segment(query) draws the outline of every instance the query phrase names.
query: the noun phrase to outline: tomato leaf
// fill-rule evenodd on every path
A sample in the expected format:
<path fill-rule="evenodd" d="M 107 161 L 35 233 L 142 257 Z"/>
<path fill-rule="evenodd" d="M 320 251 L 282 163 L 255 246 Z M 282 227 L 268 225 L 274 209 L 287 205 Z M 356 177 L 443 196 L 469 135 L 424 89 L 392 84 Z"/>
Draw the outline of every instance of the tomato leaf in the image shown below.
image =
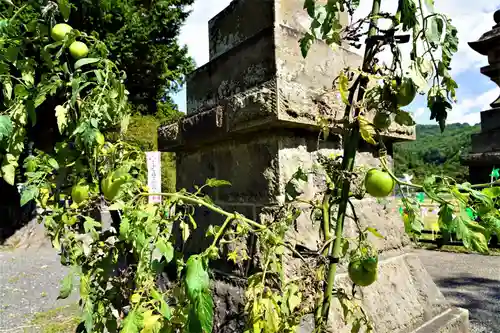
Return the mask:
<path fill-rule="evenodd" d="M 437 15 L 435 15 L 427 18 L 425 34 L 428 40 L 436 43 L 440 43 L 445 36 L 446 30 L 446 24 L 441 16 Z"/>
<path fill-rule="evenodd" d="M 190 235 L 190 229 L 188 224 L 183 221 L 181 221 L 180 224 L 181 233 L 183 241 L 187 241 Z"/>
<path fill-rule="evenodd" d="M 67 126 L 68 122 L 67 116 L 68 112 L 68 109 L 60 105 L 59 105 L 55 107 L 55 112 L 57 121 L 58 129 L 62 135 Z"/>
<path fill-rule="evenodd" d="M 358 120 L 360 133 L 362 138 L 367 142 L 371 144 L 376 145 L 376 140 L 375 142 L 374 138 L 375 133 L 376 135 L 375 128 L 372 124 L 370 124 L 368 120 L 361 116 L 358 116 Z"/>
<path fill-rule="evenodd" d="M 206 185 L 210 187 L 230 186 L 231 186 L 231 183 L 229 181 L 214 179 L 216 178 L 211 178 L 206 180 Z"/>
<path fill-rule="evenodd" d="M 165 258 L 167 263 L 171 262 L 174 256 L 174 249 L 171 243 L 170 242 L 166 242 L 162 239 L 159 239 L 156 243 L 156 247 Z"/>
<path fill-rule="evenodd" d="M 416 123 L 413 119 L 410 113 L 402 110 L 398 110 L 396 113 L 395 120 L 399 125 L 406 126 L 414 126 Z"/>
<path fill-rule="evenodd" d="M 10 154 L 7 154 L 4 159 L 3 162 L 1 169 L 3 177 L 4 180 L 10 185 L 14 185 L 15 183 L 15 174 L 17 166 L 18 166 L 17 162 L 17 158 Z"/>
<path fill-rule="evenodd" d="M 137 309 L 132 309 L 125 318 L 122 324 L 122 328 L 120 332 L 123 333 L 138 333 L 140 329 L 140 328 L 143 324 L 143 320 L 142 316 L 138 311 Z"/>
<path fill-rule="evenodd" d="M 306 33 L 300 40 L 300 47 L 303 58 L 307 58 L 306 57 L 312 45 L 314 40 L 314 36 L 309 33 Z"/>
<path fill-rule="evenodd" d="M 375 237 L 383 239 L 384 237 L 383 235 L 378 232 L 378 230 L 372 227 L 367 227 L 367 229 L 366 230 L 373 234 Z"/>
<path fill-rule="evenodd" d="M 348 98 L 349 90 L 349 82 L 348 78 L 343 71 L 342 71 L 339 76 L 339 85 L 338 85 L 341 98 L 344 104 L 349 105 L 350 105 Z"/>
<path fill-rule="evenodd" d="M 429 89 L 427 81 L 423 75 L 422 74 L 417 62 L 412 60 L 410 66 L 409 71 L 409 75 L 412 80 L 413 81 L 418 92 L 422 93 L 427 91 Z"/>
<path fill-rule="evenodd" d="M 416 0 L 400 0 L 399 3 L 398 11 L 401 11 L 401 22 L 403 25 L 403 31 L 407 31 L 411 29 L 416 26 L 418 22 L 416 17 L 417 13 L 417 5 L 415 1 Z"/>
<path fill-rule="evenodd" d="M 59 10 L 61 13 L 65 21 L 67 22 L 69 19 L 71 11 L 71 6 L 69 2 L 69 0 L 58 0 L 58 4 Z"/>
<path fill-rule="evenodd" d="M 213 300 L 211 294 L 207 291 L 202 292 L 198 292 L 194 295 L 189 308 L 188 323 L 187 327 L 189 333 L 211 333 L 213 324 Z"/>
<path fill-rule="evenodd" d="M 38 188 L 34 185 L 30 185 L 22 190 L 20 201 L 20 205 L 23 206 L 29 202 L 30 201 L 34 199 L 38 196 L 39 192 Z"/>
<path fill-rule="evenodd" d="M 9 116 L 7 115 L 1 115 L 0 118 L 0 141 L 4 141 L 4 140 L 9 138 L 12 134 L 13 129 L 12 122 Z"/>
<path fill-rule="evenodd" d="M 157 333 L 161 329 L 161 325 L 160 321 L 161 317 L 160 315 L 154 315 L 152 310 L 150 310 L 143 313 L 143 324 L 144 326 L 141 332 L 142 333 Z"/>
<path fill-rule="evenodd" d="M 82 58 L 84 59 L 79 59 L 74 65 L 74 69 L 76 70 L 83 66 L 90 64 L 96 63 L 102 60 L 99 58 Z"/>
<path fill-rule="evenodd" d="M 484 227 L 477 223 L 471 220 L 467 213 L 464 205 L 460 205 L 460 213 L 455 217 L 454 222 L 456 225 L 456 229 L 457 237 L 462 240 L 465 248 L 482 253 L 488 253 L 488 247 L 487 240 L 485 235 L 487 231 Z"/>
<path fill-rule="evenodd" d="M 61 282 L 60 290 L 59 295 L 56 299 L 65 299 L 69 297 L 73 288 L 73 278 L 74 280 L 73 272 L 70 272 Z"/>
<path fill-rule="evenodd" d="M 210 282 L 208 273 L 205 269 L 202 258 L 198 255 L 193 255 L 186 261 L 186 272 L 185 283 L 186 291 L 189 297 L 193 299 L 194 295 L 195 295 L 199 292 L 206 291 L 209 289 Z"/>

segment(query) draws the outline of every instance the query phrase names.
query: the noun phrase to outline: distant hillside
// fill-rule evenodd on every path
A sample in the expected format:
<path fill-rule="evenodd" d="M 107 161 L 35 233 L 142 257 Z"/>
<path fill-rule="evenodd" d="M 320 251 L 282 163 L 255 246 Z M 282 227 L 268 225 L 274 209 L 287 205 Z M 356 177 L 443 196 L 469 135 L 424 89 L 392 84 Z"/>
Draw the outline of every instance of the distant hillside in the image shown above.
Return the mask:
<path fill-rule="evenodd" d="M 443 133 L 440 132 L 438 125 L 417 125 L 416 130 L 416 141 L 401 143 L 396 144 L 394 148 L 394 158 L 396 175 L 401 176 L 403 172 L 414 174 L 414 181 L 422 181 L 426 174 L 444 174 L 455 178 L 460 181 L 466 181 L 468 176 L 468 169 L 460 164 L 459 158 L 461 154 L 470 150 L 471 141 L 470 138 L 471 134 L 480 132 L 480 125 L 472 125 L 455 123 L 448 125 Z"/>

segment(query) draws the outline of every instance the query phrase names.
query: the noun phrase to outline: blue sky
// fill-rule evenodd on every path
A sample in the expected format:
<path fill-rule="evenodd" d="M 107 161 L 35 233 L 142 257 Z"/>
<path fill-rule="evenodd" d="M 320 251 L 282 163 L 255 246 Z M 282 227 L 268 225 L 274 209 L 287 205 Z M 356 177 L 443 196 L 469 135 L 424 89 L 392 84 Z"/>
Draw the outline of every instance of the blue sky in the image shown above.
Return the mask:
<path fill-rule="evenodd" d="M 452 63 L 453 69 L 452 73 L 459 86 L 457 93 L 458 100 L 448 117 L 448 123 L 463 122 L 472 124 L 479 123 L 480 119 L 479 112 L 489 108 L 489 103 L 493 102 L 500 94 L 500 89 L 485 76 L 481 75 L 479 71 L 480 67 L 487 65 L 487 58 L 478 54 L 468 47 L 467 42 L 476 40 L 494 25 L 493 16 L 494 11 L 500 7 L 494 0 L 435 0 L 436 10 L 449 16 L 458 30 L 460 42 L 459 49 Z M 232 0 L 196 0 L 193 6 L 193 11 L 183 27 L 179 38 L 181 43 L 188 46 L 189 53 L 195 60 L 198 67 L 208 62 L 208 21 L 229 4 Z M 418 123 L 432 123 L 429 119 L 429 112 L 425 106 L 425 98 L 419 97 L 407 109 L 413 112 Z M 181 111 L 185 112 L 186 100 L 185 88 L 173 97 Z M 358 15 L 363 15 L 368 12 L 371 6 L 370 0 L 362 0 Z M 382 10 L 391 10 L 397 6 L 397 0 L 383 0 L 382 5 Z"/>

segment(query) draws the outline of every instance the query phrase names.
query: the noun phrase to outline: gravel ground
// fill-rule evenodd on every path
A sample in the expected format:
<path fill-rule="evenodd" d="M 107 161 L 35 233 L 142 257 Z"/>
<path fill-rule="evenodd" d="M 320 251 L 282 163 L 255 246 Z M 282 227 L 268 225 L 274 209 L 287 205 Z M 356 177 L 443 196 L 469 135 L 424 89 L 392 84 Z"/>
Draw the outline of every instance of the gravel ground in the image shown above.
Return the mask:
<path fill-rule="evenodd" d="M 0 333 L 6 332 L 13 333 L 24 332 L 23 326 L 28 325 L 35 313 L 50 310 L 76 301 L 78 296 L 76 290 L 67 300 L 57 300 L 59 293 L 59 283 L 69 270 L 60 264 L 58 255 L 52 248 L 33 248 L 31 249 L 19 249 L 12 251 L 0 251 Z"/>
<path fill-rule="evenodd" d="M 435 282 L 449 301 L 455 306 L 468 309 L 470 318 L 472 333 L 500 333 L 500 256 L 485 256 L 473 254 L 464 254 L 419 250 L 418 252 L 422 261 Z"/>

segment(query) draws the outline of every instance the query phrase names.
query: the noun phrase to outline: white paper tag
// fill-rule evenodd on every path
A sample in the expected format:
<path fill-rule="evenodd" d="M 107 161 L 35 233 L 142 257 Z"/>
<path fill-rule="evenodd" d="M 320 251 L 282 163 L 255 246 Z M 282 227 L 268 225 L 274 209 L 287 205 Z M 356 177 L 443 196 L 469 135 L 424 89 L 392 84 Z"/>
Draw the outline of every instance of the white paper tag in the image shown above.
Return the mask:
<path fill-rule="evenodd" d="M 148 173 L 148 187 L 150 193 L 161 193 L 161 152 L 157 151 L 153 151 L 151 152 L 146 152 L 147 163 Z M 149 203 L 161 203 L 161 195 L 154 195 L 149 197 Z"/>

